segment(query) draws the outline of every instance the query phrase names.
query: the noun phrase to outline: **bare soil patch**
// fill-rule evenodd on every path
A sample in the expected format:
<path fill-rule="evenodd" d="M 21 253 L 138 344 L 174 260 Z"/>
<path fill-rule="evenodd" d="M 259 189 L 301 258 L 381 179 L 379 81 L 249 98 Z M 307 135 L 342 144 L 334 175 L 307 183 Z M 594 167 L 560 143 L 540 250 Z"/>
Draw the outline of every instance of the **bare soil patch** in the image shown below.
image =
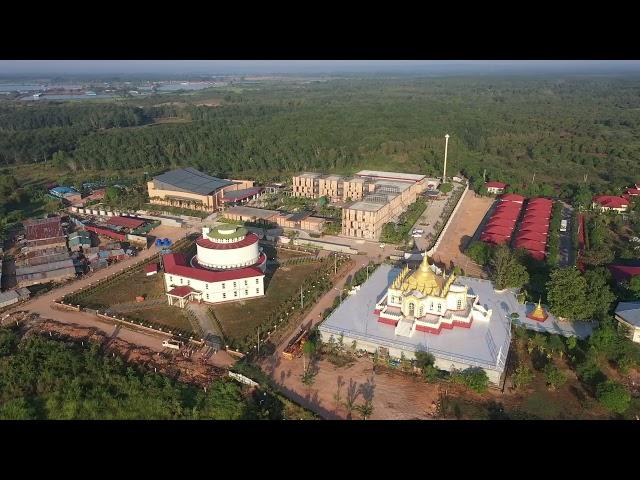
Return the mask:
<path fill-rule="evenodd" d="M 493 199 L 489 197 L 476 197 L 475 192 L 469 191 L 463 200 L 437 250 L 434 254 L 434 260 L 445 265 L 449 268 L 453 265 L 458 266 L 463 269 L 466 275 L 482 278 L 487 278 L 482 269 L 463 253 L 463 249 L 474 235 L 482 220 L 493 203 Z"/>

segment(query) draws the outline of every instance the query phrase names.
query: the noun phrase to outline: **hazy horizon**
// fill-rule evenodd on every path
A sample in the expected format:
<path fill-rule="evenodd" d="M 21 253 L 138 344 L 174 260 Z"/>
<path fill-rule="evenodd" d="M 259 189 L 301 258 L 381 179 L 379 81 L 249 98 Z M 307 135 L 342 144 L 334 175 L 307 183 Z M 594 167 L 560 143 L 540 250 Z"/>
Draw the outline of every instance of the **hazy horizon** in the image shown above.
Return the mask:
<path fill-rule="evenodd" d="M 596 74 L 640 73 L 640 61 L 635 60 L 442 60 L 0 60 L 0 76 L 24 76 L 51 75 L 61 76 L 84 75 L 151 75 L 158 74 L 181 75 L 269 75 L 288 75 L 297 74 L 301 75 L 370 74 L 391 73 L 414 74 L 490 74 L 494 73 L 531 74 L 557 73 Z"/>

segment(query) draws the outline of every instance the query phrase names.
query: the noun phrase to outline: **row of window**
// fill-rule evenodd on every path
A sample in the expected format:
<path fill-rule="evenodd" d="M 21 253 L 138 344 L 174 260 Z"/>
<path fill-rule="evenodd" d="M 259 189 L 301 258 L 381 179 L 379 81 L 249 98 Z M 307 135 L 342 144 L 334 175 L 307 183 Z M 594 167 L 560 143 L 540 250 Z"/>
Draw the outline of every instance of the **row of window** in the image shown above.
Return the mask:
<path fill-rule="evenodd" d="M 226 293 L 227 292 L 223 292 L 222 294 L 222 298 L 225 299 L 227 298 Z M 233 291 L 234 295 L 232 296 L 237 297 L 238 295 L 238 291 Z M 244 290 L 244 295 L 248 296 L 249 295 L 248 290 Z M 207 293 L 205 296 L 206 300 L 209 300 L 210 298 L 209 294 Z M 260 289 L 258 288 L 256 288 L 256 294 L 260 294 Z"/>
<path fill-rule="evenodd" d="M 184 284 L 184 280 L 181 276 L 180 279 L 180 285 Z M 233 288 L 237 288 L 237 282 L 233 281 Z M 244 286 L 247 287 L 248 285 L 248 280 L 244 280 Z M 169 275 L 169 281 L 173 283 L 173 277 Z M 209 290 L 209 285 L 207 282 L 205 285 L 205 289 Z M 259 278 L 256 278 L 255 281 L 256 284 L 259 284 Z M 225 284 L 223 281 L 222 285 L 222 289 L 225 289 Z M 187 279 L 187 285 L 190 285 L 190 281 L 191 280 Z"/>
<path fill-rule="evenodd" d="M 415 310 L 415 306 L 412 302 L 409 305 L 409 314 L 412 316 Z M 462 300 L 458 298 L 457 303 L 457 310 L 461 310 L 462 308 Z M 441 313 L 442 311 L 442 304 L 438 302 L 437 307 L 437 312 Z M 423 306 L 420 306 L 419 313 L 419 317 L 423 316 L 424 312 L 424 310 Z M 434 302 L 430 302 L 429 309 L 431 311 L 433 311 L 434 306 Z"/>

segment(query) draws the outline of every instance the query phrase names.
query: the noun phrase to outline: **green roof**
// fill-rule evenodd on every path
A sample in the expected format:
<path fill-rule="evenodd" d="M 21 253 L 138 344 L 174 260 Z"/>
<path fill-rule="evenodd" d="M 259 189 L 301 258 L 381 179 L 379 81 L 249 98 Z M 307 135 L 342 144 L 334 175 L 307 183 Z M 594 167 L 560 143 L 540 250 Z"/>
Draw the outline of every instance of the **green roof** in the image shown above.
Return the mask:
<path fill-rule="evenodd" d="M 212 227 L 208 234 L 209 237 L 215 239 L 228 239 L 242 237 L 247 236 L 248 231 L 245 227 L 240 226 L 228 224 L 218 225 L 219 226 Z"/>

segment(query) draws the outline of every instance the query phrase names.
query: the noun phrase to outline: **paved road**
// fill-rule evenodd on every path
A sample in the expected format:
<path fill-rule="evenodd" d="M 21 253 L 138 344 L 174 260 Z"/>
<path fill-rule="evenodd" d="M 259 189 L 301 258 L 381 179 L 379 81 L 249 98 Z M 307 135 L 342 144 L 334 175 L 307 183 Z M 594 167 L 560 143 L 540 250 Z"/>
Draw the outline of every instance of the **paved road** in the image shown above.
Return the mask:
<path fill-rule="evenodd" d="M 435 236 L 435 225 L 441 217 L 445 206 L 449 197 L 458 189 L 464 189 L 464 185 L 454 184 L 454 189 L 448 194 L 446 198 L 435 200 L 428 200 L 426 209 L 413 226 L 411 232 L 415 229 L 420 229 L 424 230 L 424 234 L 420 237 L 415 237 L 415 244 L 417 249 L 421 251 L 427 250 L 429 247 L 431 242 L 427 240 L 428 236 Z"/>
<path fill-rule="evenodd" d="M 572 238 L 571 234 L 573 226 L 571 225 L 573 212 L 573 208 L 569 205 L 563 202 L 562 203 L 563 207 L 562 214 L 562 219 L 567 220 L 567 232 L 560 232 L 559 257 L 559 266 L 564 267 L 573 263 L 574 261 L 573 257 Z"/>

